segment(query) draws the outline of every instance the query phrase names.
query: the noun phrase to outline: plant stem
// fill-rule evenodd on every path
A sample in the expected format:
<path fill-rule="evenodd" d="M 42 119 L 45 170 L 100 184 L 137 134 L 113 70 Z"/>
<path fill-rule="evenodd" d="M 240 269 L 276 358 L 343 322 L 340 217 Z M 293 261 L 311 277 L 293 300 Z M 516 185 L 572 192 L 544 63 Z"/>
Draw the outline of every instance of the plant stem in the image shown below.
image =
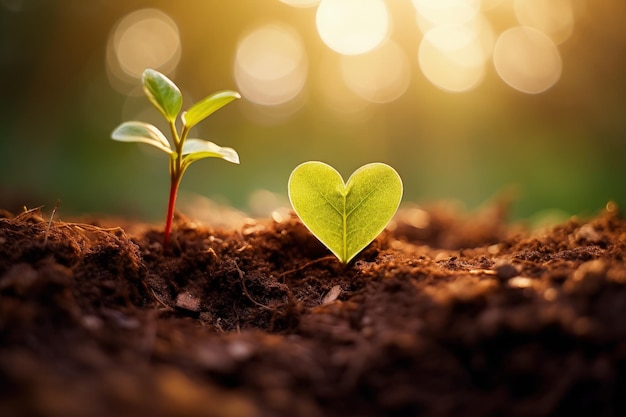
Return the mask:
<path fill-rule="evenodd" d="M 168 207 L 166 218 L 166 223 L 164 233 L 164 239 L 163 244 L 164 248 L 167 247 L 169 240 L 171 232 L 174 214 L 176 200 L 177 196 L 177 192 L 180 182 L 180 177 L 176 178 L 174 174 L 172 174 L 170 188 Z"/>
<path fill-rule="evenodd" d="M 170 127 L 175 145 L 176 155 L 176 159 L 170 159 L 170 190 L 164 235 L 163 247 L 166 248 L 168 244 L 171 232 L 178 189 L 183 175 L 182 152 L 183 144 L 187 134 L 187 129 L 183 128 L 182 136 L 178 136 L 174 121 L 170 121 Z"/>

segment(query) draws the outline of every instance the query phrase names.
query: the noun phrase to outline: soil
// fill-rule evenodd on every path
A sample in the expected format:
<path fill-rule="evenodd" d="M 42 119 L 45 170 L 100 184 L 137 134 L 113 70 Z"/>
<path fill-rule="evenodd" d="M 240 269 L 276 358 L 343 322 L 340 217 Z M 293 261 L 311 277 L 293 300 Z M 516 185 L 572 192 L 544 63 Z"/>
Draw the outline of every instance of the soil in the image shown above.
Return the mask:
<path fill-rule="evenodd" d="M 506 223 L 506 208 L 497 204 L 467 215 L 443 205 L 427 208 L 403 207 L 387 230 L 347 266 L 340 265 L 296 218 L 248 220 L 242 227 L 218 229 L 178 216 L 170 246 L 163 250 L 161 228 L 134 224 L 110 227 L 101 220 L 75 223 L 55 221 L 35 210 L 16 215 L 0 213 L 0 416 L 206 416 L 229 417 L 268 416 L 530 416 L 563 415 L 626 416 L 626 223 L 613 203 L 592 219 L 575 218 L 553 228 L 537 231 Z"/>

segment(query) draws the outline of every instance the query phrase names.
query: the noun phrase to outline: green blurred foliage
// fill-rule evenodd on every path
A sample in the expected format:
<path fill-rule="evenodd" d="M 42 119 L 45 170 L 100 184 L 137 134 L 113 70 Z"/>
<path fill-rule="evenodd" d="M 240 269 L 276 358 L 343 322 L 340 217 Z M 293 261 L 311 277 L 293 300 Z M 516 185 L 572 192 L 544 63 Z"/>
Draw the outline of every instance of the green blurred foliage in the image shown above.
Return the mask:
<path fill-rule="evenodd" d="M 578 20 L 572 37 L 559 47 L 563 60 L 563 74 L 558 84 L 543 94 L 525 95 L 505 85 L 491 69 L 484 83 L 473 91 L 457 94 L 447 93 L 431 85 L 417 68 L 415 54 L 407 53 L 412 65 L 412 82 L 406 94 L 392 103 L 371 106 L 364 117 L 356 120 L 332 113 L 315 94 L 316 83 L 308 83 L 302 95 L 302 106 L 292 113 L 283 107 L 259 109 L 244 99 L 224 109 L 198 128 L 198 136 L 239 151 L 241 166 L 217 162 L 193 165 L 183 182 L 181 191 L 209 196 L 246 210 L 250 194 L 260 188 L 286 195 L 287 180 L 293 167 L 306 160 L 320 160 L 333 165 L 346 177 L 364 163 L 379 161 L 390 164 L 401 174 L 405 187 L 404 201 L 425 202 L 442 199 L 460 200 L 470 209 L 506 193 L 514 195 L 512 217 L 527 217 L 544 209 L 559 209 L 572 214 L 592 214 L 612 199 L 622 206 L 626 204 L 626 162 L 626 30 L 623 24 L 626 3 L 620 0 L 588 1 L 585 14 Z M 52 205 L 60 198 L 60 212 L 68 214 L 103 213 L 158 221 L 166 210 L 168 179 L 167 157 L 144 147 L 118 144 L 110 139 L 112 129 L 126 119 L 124 111 L 151 107 L 144 96 L 130 97 L 112 87 L 106 69 L 106 44 L 116 21 L 135 10 L 151 6 L 165 12 L 178 24 L 183 52 L 175 73 L 168 75 L 196 100 L 216 90 L 237 89 L 232 70 L 238 38 L 250 27 L 264 21 L 283 21 L 300 30 L 310 55 L 309 79 L 316 79 L 315 54 L 324 48 L 314 34 L 315 9 L 296 9 L 274 0 L 188 1 L 0 0 L 0 86 L 2 93 L 0 120 L 0 207 L 15 211 L 24 206 Z M 417 28 L 409 28 L 405 37 L 405 49 L 417 51 Z M 399 19 L 394 30 L 399 31 L 406 22 Z"/>

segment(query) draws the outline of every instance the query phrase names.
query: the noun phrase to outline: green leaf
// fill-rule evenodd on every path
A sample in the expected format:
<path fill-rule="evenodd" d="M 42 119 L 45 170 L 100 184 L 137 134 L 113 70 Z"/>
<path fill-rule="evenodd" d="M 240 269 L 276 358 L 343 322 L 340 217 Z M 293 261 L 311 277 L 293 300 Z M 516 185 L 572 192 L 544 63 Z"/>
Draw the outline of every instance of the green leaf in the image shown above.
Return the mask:
<path fill-rule="evenodd" d="M 354 172 L 346 183 L 334 168 L 321 162 L 312 161 L 301 164 L 291 173 L 288 186 L 289 198 L 296 213 L 307 228 L 343 263 L 347 263 L 378 236 L 382 232 L 397 210 L 403 194 L 402 180 L 395 170 L 386 164 L 378 163 L 367 164 Z"/>
<path fill-rule="evenodd" d="M 192 127 L 232 101 L 241 97 L 236 91 L 222 91 L 213 94 L 198 102 L 191 106 L 191 108 L 182 114 L 182 123 L 188 128 Z"/>
<path fill-rule="evenodd" d="M 147 123 L 135 121 L 131 121 L 120 124 L 112 133 L 112 139 L 124 142 L 140 142 L 149 144 L 169 154 L 173 153 L 170 145 L 167 139 L 159 129 L 152 125 Z"/>
<path fill-rule="evenodd" d="M 184 144 L 182 149 L 183 163 L 186 167 L 197 160 L 207 158 L 219 158 L 239 165 L 239 157 L 237 153 L 234 149 L 226 147 L 221 147 L 216 144 L 215 143 L 200 139 L 187 139 Z"/>
<path fill-rule="evenodd" d="M 163 115 L 169 122 L 174 122 L 182 106 L 182 95 L 178 87 L 169 79 L 164 75 L 157 71 L 152 69 L 147 69 L 143 72 L 142 79 L 145 94 L 153 104 Z"/>

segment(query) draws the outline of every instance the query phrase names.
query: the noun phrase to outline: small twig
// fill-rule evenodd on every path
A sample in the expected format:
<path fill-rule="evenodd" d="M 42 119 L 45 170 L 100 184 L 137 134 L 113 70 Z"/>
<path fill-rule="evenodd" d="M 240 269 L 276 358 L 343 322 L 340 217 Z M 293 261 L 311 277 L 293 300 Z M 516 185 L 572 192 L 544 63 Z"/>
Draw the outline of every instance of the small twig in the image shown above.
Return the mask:
<path fill-rule="evenodd" d="M 279 280 L 280 279 L 292 273 L 300 271 L 309 267 L 313 265 L 324 261 L 333 259 L 334 257 L 333 255 L 329 255 L 324 257 L 316 259 L 317 260 L 310 261 L 294 269 L 289 270 L 282 273 L 278 275 Z"/>
<path fill-rule="evenodd" d="M 44 207 L 43 205 L 30 209 L 28 209 L 25 205 L 23 208 L 23 212 L 18 214 L 15 218 L 18 219 L 22 217 L 35 212 L 39 210 Z"/>
<path fill-rule="evenodd" d="M 174 311 L 174 309 L 166 304 L 156 295 L 155 291 L 151 288 L 149 288 L 155 300 L 160 304 L 167 310 L 172 311 Z"/>
<path fill-rule="evenodd" d="M 268 310 L 273 311 L 274 309 L 268 306 L 258 302 L 252 298 L 246 287 L 245 282 L 244 274 L 235 261 L 233 261 L 233 263 L 235 267 L 238 272 L 242 286 L 243 291 L 246 296 L 251 302 L 260 307 Z"/>
<path fill-rule="evenodd" d="M 50 218 L 47 225 L 46 230 L 44 237 L 43 247 L 46 248 L 48 240 L 49 234 L 54 216 L 60 203 L 60 199 L 57 199 L 57 201 L 53 208 Z"/>
<path fill-rule="evenodd" d="M 122 228 L 118 226 L 114 227 L 106 228 L 98 226 L 88 224 L 84 223 L 65 223 L 61 225 L 62 227 L 79 229 L 79 231 L 104 232 L 115 232 L 119 231 L 124 232 Z"/>
<path fill-rule="evenodd" d="M 222 319 L 221 318 L 217 318 L 215 321 L 214 325 L 221 333 L 225 333 L 225 331 L 222 327 L 220 323 Z"/>

